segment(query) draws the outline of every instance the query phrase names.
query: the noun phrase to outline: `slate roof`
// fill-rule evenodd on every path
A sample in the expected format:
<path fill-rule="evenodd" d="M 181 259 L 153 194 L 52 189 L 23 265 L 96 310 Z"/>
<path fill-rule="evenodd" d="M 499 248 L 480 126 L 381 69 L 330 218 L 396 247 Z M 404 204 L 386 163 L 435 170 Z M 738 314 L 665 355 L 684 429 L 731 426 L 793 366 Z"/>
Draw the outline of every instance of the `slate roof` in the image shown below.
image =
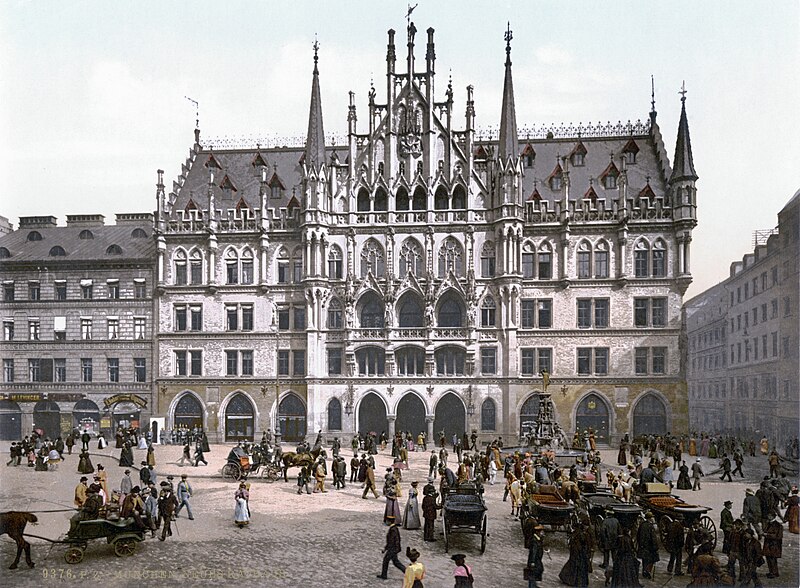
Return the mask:
<path fill-rule="evenodd" d="M 137 259 L 148 259 L 155 260 L 156 246 L 152 235 L 153 229 L 151 224 L 143 222 L 114 225 L 92 226 L 70 226 L 26 228 L 18 229 L 8 234 L 0 236 L 0 247 L 5 247 L 10 253 L 10 257 L 0 260 L 0 269 L 4 265 L 9 264 L 42 261 L 49 263 L 69 263 L 100 260 L 107 261 Z M 60 246 L 65 250 L 66 256 L 52 257 L 49 252 L 53 246 Z M 122 248 L 122 255 L 110 255 L 106 253 L 107 249 L 115 244 Z M 43 238 L 38 241 L 28 241 L 29 232 L 36 230 Z M 147 238 L 132 238 L 132 232 L 138 228 L 144 230 Z M 80 239 L 79 234 L 87 229 L 93 233 L 94 239 Z"/>

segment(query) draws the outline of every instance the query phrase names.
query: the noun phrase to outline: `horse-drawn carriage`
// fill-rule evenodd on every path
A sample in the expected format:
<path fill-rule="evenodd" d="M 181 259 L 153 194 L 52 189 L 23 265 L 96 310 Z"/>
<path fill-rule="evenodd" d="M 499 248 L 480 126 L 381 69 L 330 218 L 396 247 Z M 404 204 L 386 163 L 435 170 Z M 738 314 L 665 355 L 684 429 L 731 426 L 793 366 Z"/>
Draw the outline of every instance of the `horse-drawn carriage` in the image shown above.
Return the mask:
<path fill-rule="evenodd" d="M 570 534 L 576 522 L 575 506 L 565 501 L 555 486 L 547 485 L 541 485 L 532 493 L 525 493 L 520 506 L 520 520 L 524 530 L 527 517 L 535 517 L 543 525 L 549 525 L 551 531 L 563 530 Z"/>
<path fill-rule="evenodd" d="M 631 537 L 636 537 L 636 532 L 643 510 L 639 505 L 626 503 L 609 491 L 599 491 L 582 493 L 579 503 L 579 510 L 587 516 L 598 540 L 601 527 L 604 520 L 612 513 L 614 517 L 618 519 L 622 528 L 630 531 Z"/>
<path fill-rule="evenodd" d="M 144 529 L 137 526 L 133 518 L 115 520 L 103 519 L 80 521 L 76 529 L 68 533 L 59 543 L 65 543 L 69 545 L 64 555 L 65 561 L 69 564 L 76 564 L 82 561 L 90 540 L 105 538 L 113 547 L 115 555 L 119 557 L 126 557 L 134 555 L 136 548 L 136 544 L 144 540 Z"/>
<path fill-rule="evenodd" d="M 652 512 L 657 523 L 662 543 L 664 542 L 669 524 L 676 519 L 682 522 L 687 531 L 696 527 L 704 536 L 702 542 L 710 542 L 715 548 L 717 543 L 716 525 L 710 517 L 705 514 L 713 508 L 697 505 L 689 504 L 676 496 L 670 494 L 669 488 L 666 484 L 650 483 L 645 485 L 644 492 L 637 493 L 637 502 L 642 508 Z"/>
<path fill-rule="evenodd" d="M 481 535 L 480 553 L 485 553 L 486 543 L 488 518 L 486 513 L 487 509 L 482 494 L 474 484 L 463 483 L 455 487 L 443 489 L 442 504 L 444 537 L 445 541 L 445 552 L 449 550 L 451 534 L 456 533 L 468 533 Z"/>
<path fill-rule="evenodd" d="M 266 459 L 264 455 L 256 445 L 252 454 L 248 454 L 242 447 L 236 446 L 229 452 L 226 463 L 222 469 L 223 478 L 235 480 L 247 479 L 249 475 L 259 476 L 271 483 L 275 481 L 280 477 L 281 471 L 281 467 Z"/>

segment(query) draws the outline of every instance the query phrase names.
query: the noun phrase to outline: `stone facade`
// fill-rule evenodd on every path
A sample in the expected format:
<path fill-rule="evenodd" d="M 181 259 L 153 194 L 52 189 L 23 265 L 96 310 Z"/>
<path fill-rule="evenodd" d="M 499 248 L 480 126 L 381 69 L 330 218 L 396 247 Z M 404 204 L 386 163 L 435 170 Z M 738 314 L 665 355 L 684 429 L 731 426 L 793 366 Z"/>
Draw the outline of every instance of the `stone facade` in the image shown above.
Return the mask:
<path fill-rule="evenodd" d="M 17 230 L 0 236 L 0 273 L 4 287 L 0 311 L 3 323 L 3 337 L 0 348 L 3 364 L 2 397 L 0 415 L 3 439 L 19 439 L 36 426 L 53 438 L 77 427 L 112 432 L 116 425 L 148 426 L 151 409 L 154 329 L 153 296 L 155 253 L 151 214 L 118 214 L 116 225 L 104 225 L 102 215 L 68 215 L 66 226 L 57 226 L 55 217 L 23 217 Z"/>
<path fill-rule="evenodd" d="M 768 236 L 764 232 L 753 252 L 731 265 L 729 278 L 686 302 L 687 331 L 689 340 L 689 368 L 688 373 L 690 426 L 700 432 L 733 431 L 743 434 L 765 435 L 780 445 L 797 436 L 799 382 L 798 351 L 800 347 L 798 312 L 798 254 L 798 204 L 800 197 L 796 195 L 779 214 L 778 229 Z"/>
<path fill-rule="evenodd" d="M 385 103 L 370 90 L 366 129 L 358 130 L 354 97 L 350 99 L 347 140 L 331 145 L 325 141 L 315 49 L 308 134 L 298 146 L 222 148 L 200 138 L 200 130 L 169 195 L 159 173 L 155 227 L 158 253 L 158 410 L 168 426 L 204 426 L 215 439 L 251 438 L 278 424 L 285 439 L 295 440 L 319 431 L 348 438 L 356 431 L 425 431 L 429 437 L 477 430 L 483 441 L 500 436 L 512 444 L 536 413 L 534 390 L 542 390 L 546 370 L 561 425 L 569 431 L 592 426 L 603 441 L 614 442 L 625 433 L 687 431 L 682 298 L 690 282 L 690 235 L 696 223 L 696 190 L 687 117 L 682 107 L 674 165 L 668 161 L 654 108 L 646 123 L 578 128 L 555 127 L 523 137 L 516 125 L 509 39 L 499 133 L 477 134 L 472 86 L 467 88 L 466 117 L 458 131 L 451 85 L 436 94 L 434 31 L 428 28 L 424 68 L 416 66 L 414 25 L 409 25 L 405 74 L 396 71 L 395 31 L 389 31 Z M 191 309 L 203 314 L 192 330 Z"/>

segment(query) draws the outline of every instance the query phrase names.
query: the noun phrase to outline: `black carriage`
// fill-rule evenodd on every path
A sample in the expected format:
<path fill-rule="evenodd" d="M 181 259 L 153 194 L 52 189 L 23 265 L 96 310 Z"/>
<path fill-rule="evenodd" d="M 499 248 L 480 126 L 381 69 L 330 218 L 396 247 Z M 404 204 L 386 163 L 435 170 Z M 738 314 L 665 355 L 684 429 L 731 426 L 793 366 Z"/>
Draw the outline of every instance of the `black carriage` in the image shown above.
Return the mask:
<path fill-rule="evenodd" d="M 119 557 L 125 557 L 135 555 L 137 543 L 144 541 L 144 530 L 138 527 L 133 518 L 115 520 L 99 519 L 94 520 L 80 521 L 76 529 L 68 533 L 62 541 L 55 541 L 59 543 L 64 543 L 69 545 L 64 555 L 65 561 L 69 564 L 77 564 L 83 560 L 89 541 L 104 538 L 112 545 L 115 555 Z"/>
<path fill-rule="evenodd" d="M 240 480 L 247 479 L 250 475 L 259 476 L 270 483 L 275 481 L 281 476 L 281 470 L 280 466 L 264 459 L 261 451 L 256 451 L 251 455 L 245 452 L 243 448 L 238 446 L 231 449 L 228 455 L 226 463 L 222 469 L 222 474 L 223 478 L 233 480 Z"/>
<path fill-rule="evenodd" d="M 454 533 L 468 533 L 481 535 L 480 553 L 485 553 L 486 543 L 488 518 L 486 513 L 487 509 L 482 495 L 473 484 L 462 484 L 456 487 L 445 490 L 442 500 L 443 524 L 445 544 L 445 552 L 449 550 L 450 537 Z"/>
<path fill-rule="evenodd" d="M 564 531 L 570 534 L 577 522 L 574 505 L 567 502 L 560 494 L 555 486 L 547 485 L 542 485 L 533 493 L 525 493 L 522 499 L 520 509 L 520 520 L 524 531 L 526 519 L 534 516 L 540 524 L 548 526 L 550 531 Z"/>
<path fill-rule="evenodd" d="M 669 525 L 673 520 L 680 520 L 687 531 L 695 527 L 695 523 L 699 523 L 699 529 L 704 535 L 696 541 L 701 543 L 710 542 L 715 549 L 717 542 L 717 533 L 714 521 L 706 513 L 714 509 L 705 506 L 690 504 L 678 497 L 670 494 L 668 485 L 655 483 L 645 485 L 644 492 L 637 494 L 637 502 L 642 508 L 652 512 L 657 523 L 661 540 L 664 543 Z"/>
<path fill-rule="evenodd" d="M 598 541 L 601 527 L 603 522 L 609 515 L 609 510 L 618 520 L 622 528 L 630 531 L 631 537 L 635 537 L 638 526 L 643 510 L 639 505 L 625 502 L 609 491 L 601 491 L 582 493 L 578 507 L 588 518 Z"/>

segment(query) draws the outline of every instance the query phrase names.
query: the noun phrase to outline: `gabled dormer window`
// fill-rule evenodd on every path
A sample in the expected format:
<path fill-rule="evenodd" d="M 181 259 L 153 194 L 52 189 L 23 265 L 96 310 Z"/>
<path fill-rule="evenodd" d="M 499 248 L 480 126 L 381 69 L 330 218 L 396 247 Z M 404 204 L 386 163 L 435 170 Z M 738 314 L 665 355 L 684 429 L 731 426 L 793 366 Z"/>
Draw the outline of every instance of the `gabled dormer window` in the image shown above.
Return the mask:
<path fill-rule="evenodd" d="M 228 175 L 226 174 L 220 184 L 220 187 L 225 197 L 229 199 L 232 198 L 232 194 L 238 190 Z"/>
<path fill-rule="evenodd" d="M 605 170 L 604 170 L 599 179 L 605 189 L 616 189 L 618 185 L 617 181 L 619 174 L 619 172 L 615 165 L 613 160 Z"/>
<path fill-rule="evenodd" d="M 639 148 L 634 139 L 631 138 L 626 144 L 623 149 L 622 152 L 623 161 L 628 165 L 632 165 L 636 163 L 636 158 L 639 151 Z"/>
<path fill-rule="evenodd" d="M 609 175 L 604 178 L 603 183 L 605 189 L 617 189 L 617 176 L 613 175 Z"/>
<path fill-rule="evenodd" d="M 281 180 L 277 174 L 277 172 L 274 172 L 273 175 L 268 184 L 270 188 L 270 192 L 271 198 L 282 198 L 285 187 Z"/>
<path fill-rule="evenodd" d="M 560 164 L 557 164 L 555 168 L 548 178 L 547 182 L 551 190 L 556 191 L 560 190 L 562 188 L 563 172 Z"/>
<path fill-rule="evenodd" d="M 533 167 L 536 155 L 535 151 L 530 143 L 527 143 L 521 155 L 523 160 L 524 167 L 528 168 Z"/>
<path fill-rule="evenodd" d="M 581 140 L 578 143 L 570 154 L 570 161 L 572 165 L 576 167 L 580 167 L 584 166 L 585 162 L 585 158 L 587 151 Z"/>

